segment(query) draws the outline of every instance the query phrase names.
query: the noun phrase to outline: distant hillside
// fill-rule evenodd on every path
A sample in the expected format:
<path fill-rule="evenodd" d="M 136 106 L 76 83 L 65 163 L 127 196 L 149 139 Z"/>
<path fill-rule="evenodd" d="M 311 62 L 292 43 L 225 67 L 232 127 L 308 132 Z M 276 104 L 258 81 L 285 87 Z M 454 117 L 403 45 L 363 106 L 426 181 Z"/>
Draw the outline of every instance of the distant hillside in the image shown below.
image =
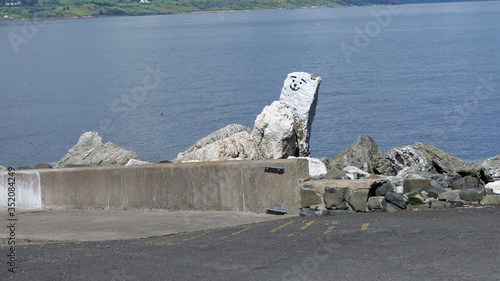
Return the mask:
<path fill-rule="evenodd" d="M 85 17 L 108 16 L 140 15 L 163 14 L 209 11 L 250 10 L 275 9 L 307 7 L 333 7 L 359 5 L 402 4 L 444 2 L 464 2 L 459 0 L 406 0 L 402 1 L 394 0 L 91 0 L 21 0 L 22 5 L 19 5 L 18 0 L 11 0 L 6 2 L 2 1 L 0 5 L 0 19 L 29 19 L 52 18 L 76 18 Z M 9 6 L 5 6 L 8 2 Z"/>

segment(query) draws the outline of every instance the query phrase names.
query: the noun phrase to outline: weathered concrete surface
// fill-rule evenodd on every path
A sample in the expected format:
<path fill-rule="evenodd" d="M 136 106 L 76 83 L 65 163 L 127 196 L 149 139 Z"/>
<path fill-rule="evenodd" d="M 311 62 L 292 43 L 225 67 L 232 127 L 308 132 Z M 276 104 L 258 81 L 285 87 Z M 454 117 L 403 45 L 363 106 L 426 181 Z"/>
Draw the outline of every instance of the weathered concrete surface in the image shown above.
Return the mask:
<path fill-rule="evenodd" d="M 160 210 L 147 211 L 139 210 L 115 211 L 89 210 L 40 210 L 18 209 L 17 214 L 20 218 L 17 225 L 21 228 L 16 234 L 16 245 L 37 243 L 60 242 L 118 240 L 143 238 L 210 229 L 221 227 L 233 226 L 266 221 L 290 217 L 291 216 L 277 216 L 229 211 L 182 211 L 172 212 Z M 7 245 L 9 228 L 2 227 L 0 231 L 0 245 Z M 8 209 L 0 207 L 0 211 L 6 214 Z"/>
<path fill-rule="evenodd" d="M 10 176 L 7 172 L 0 173 L 0 206 L 6 206 L 10 203 L 15 203 L 14 207 L 23 208 L 41 208 L 42 204 L 40 181 L 40 175 L 38 171 L 30 170 L 32 171 L 22 171 L 24 172 L 14 171 L 14 176 Z M 13 183 L 15 189 L 15 193 L 13 199 L 9 199 L 9 182 Z M 15 180 L 9 180 L 9 178 L 13 178 Z"/>
<path fill-rule="evenodd" d="M 225 210 L 264 213 L 268 205 L 286 209 L 290 214 L 299 214 L 299 194 L 298 179 L 308 177 L 308 161 L 301 159 L 283 160 L 236 161 L 177 164 L 172 163 L 135 166 L 53 169 L 26 172 L 17 170 L 16 176 L 28 173 L 40 173 L 41 205 L 34 208 L 75 209 L 157 209 L 180 210 Z M 286 169 L 283 174 L 263 172 L 265 166 L 280 167 Z M 36 182 L 29 181 L 26 186 L 36 186 Z"/>

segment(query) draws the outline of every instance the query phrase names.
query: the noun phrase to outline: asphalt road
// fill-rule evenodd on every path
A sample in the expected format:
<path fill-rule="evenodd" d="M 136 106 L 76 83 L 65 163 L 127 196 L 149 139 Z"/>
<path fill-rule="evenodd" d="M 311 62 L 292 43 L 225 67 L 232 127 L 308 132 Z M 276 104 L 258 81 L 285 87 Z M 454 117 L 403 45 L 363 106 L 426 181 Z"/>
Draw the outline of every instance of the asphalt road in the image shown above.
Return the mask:
<path fill-rule="evenodd" d="M 326 217 L 289 217 L 279 220 L 240 226 L 136 240 L 21 246 L 16 247 L 17 268 L 15 273 L 8 272 L 8 265 L 2 261 L 0 280 L 441 280 L 500 280 L 500 208 L 475 208 L 470 209 L 436 210 L 412 212 L 355 214 Z M 0 247 L 1 257 L 7 261 L 8 248 Z"/>

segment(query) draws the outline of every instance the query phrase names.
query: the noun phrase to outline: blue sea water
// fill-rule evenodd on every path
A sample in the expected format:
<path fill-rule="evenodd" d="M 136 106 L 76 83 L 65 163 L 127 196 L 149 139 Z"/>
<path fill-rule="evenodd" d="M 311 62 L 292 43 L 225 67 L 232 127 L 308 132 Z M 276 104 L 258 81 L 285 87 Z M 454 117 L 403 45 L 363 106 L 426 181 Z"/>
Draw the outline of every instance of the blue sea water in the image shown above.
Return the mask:
<path fill-rule="evenodd" d="M 469 162 L 479 162 L 500 153 L 500 1 L 477 2 L 471 2 L 362 7 L 233 12 L 37 21 L 0 22 L 0 164 L 7 166 L 35 165 L 40 162 L 53 164 L 63 157 L 84 131 L 98 131 L 105 142 L 110 141 L 137 152 L 143 160 L 154 162 L 171 159 L 206 135 L 231 123 L 251 126 L 263 107 L 278 99 L 287 72 L 307 71 L 323 78 L 311 139 L 312 156 L 332 158 L 364 134 L 372 135 L 384 152 L 396 146 L 421 142 L 433 145 Z"/>

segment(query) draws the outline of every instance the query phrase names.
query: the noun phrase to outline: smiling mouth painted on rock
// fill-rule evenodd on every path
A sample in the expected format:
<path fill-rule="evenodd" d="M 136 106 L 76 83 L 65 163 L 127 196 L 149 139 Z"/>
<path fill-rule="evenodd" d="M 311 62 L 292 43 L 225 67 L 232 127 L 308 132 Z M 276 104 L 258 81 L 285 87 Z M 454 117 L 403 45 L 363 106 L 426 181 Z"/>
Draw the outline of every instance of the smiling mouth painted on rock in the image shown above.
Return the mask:
<path fill-rule="evenodd" d="M 300 85 L 304 84 L 308 84 L 307 83 L 304 79 L 297 80 L 299 79 L 295 76 L 291 76 L 292 80 L 292 83 L 290 85 L 291 90 L 296 91 L 298 91 L 300 89 Z M 298 85 L 297 83 L 298 81 Z"/>

